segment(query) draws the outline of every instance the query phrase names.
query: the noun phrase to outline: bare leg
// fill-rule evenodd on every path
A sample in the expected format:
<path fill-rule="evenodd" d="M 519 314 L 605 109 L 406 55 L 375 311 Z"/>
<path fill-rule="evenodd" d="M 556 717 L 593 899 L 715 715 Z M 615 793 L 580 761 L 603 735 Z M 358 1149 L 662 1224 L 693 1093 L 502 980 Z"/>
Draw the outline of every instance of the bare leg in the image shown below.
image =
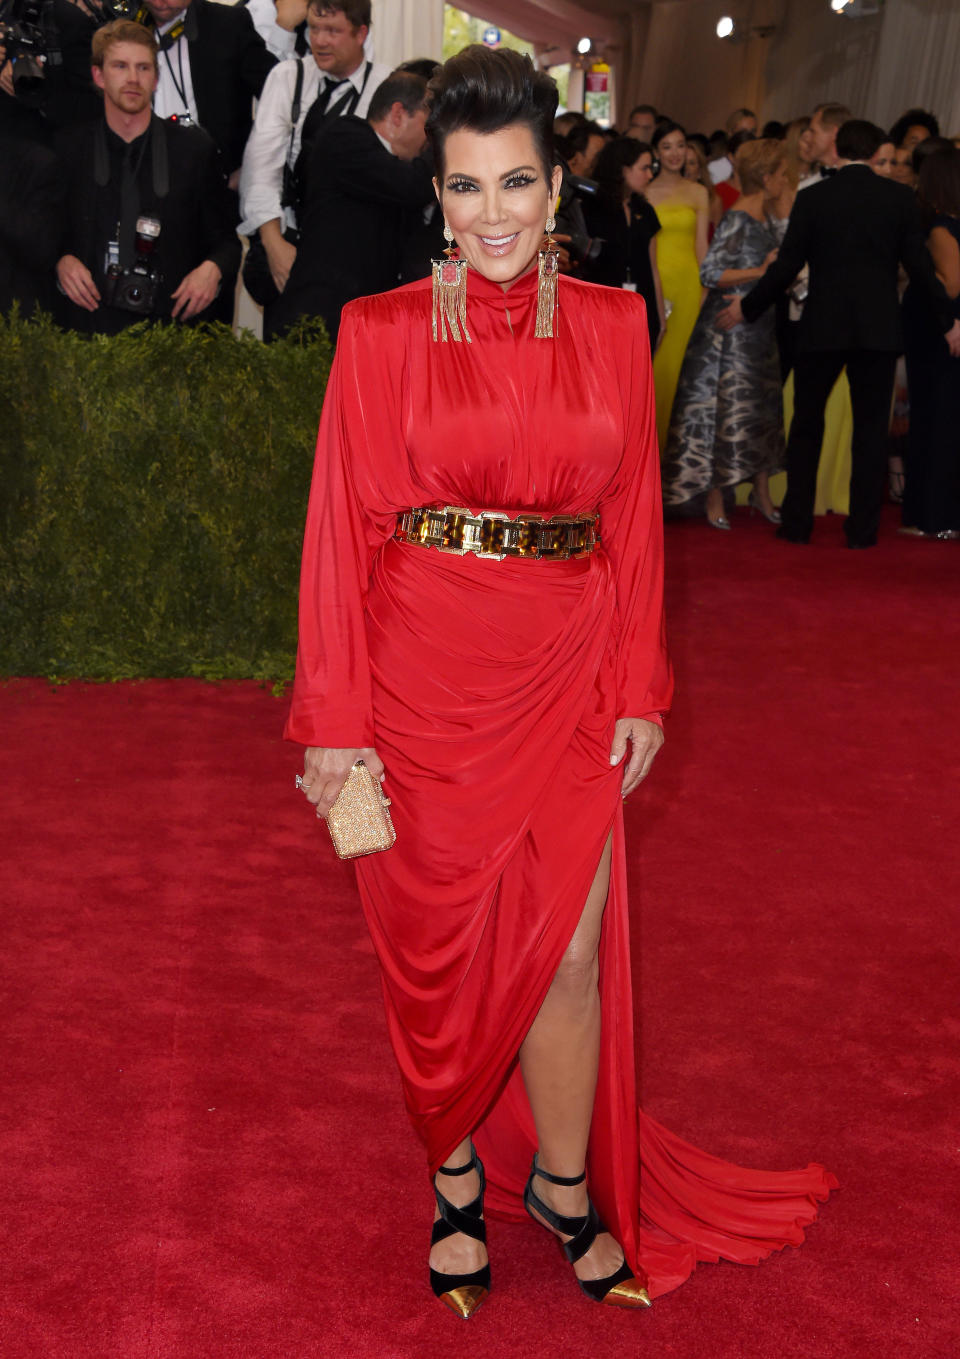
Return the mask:
<path fill-rule="evenodd" d="M 488 1261 L 486 1246 L 472 1238 L 456 1233 L 431 1248 L 429 1260 L 430 1267 L 446 1274 L 468 1274 L 479 1270 Z M 479 1191 L 479 1176 L 475 1170 L 460 1176 L 446 1176 L 439 1171 L 435 1182 L 441 1193 L 456 1206 L 463 1207 L 476 1198 Z M 453 1168 L 467 1164 L 471 1158 L 471 1139 L 467 1137 L 446 1159 L 444 1164 Z M 439 1211 L 435 1207 L 434 1221 L 439 1217 Z"/>
<path fill-rule="evenodd" d="M 772 514 L 775 508 L 773 505 L 769 490 L 769 480 L 767 471 L 757 471 L 753 479 L 753 492 L 756 499 L 767 514 Z"/>
<path fill-rule="evenodd" d="M 715 521 L 725 517 L 725 509 L 722 489 L 718 487 L 711 487 L 706 497 L 705 510 L 707 518 Z"/>
<path fill-rule="evenodd" d="M 540 1010 L 520 1050 L 520 1064 L 538 1135 L 538 1164 L 555 1175 L 574 1178 L 583 1171 L 593 1110 L 599 1061 L 601 1013 L 598 986 L 598 950 L 602 917 L 609 887 L 611 842 L 608 838 L 579 923 Z M 612 1237 L 604 1232 L 573 1269 L 581 1279 L 604 1278 L 615 1272 L 623 1260 L 623 1252 Z M 538 1176 L 534 1185 L 539 1198 L 564 1216 L 584 1216 L 587 1210 L 587 1186 L 560 1187 Z"/>

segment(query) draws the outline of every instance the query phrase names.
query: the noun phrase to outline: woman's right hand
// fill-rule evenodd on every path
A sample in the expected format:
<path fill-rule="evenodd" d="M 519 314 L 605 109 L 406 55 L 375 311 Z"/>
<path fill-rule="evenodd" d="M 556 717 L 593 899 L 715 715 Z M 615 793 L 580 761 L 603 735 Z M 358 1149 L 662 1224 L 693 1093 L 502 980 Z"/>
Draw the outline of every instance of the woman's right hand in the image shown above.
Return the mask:
<path fill-rule="evenodd" d="M 303 792 L 309 802 L 315 806 L 317 815 L 321 817 L 326 815 L 336 800 L 354 764 L 362 759 L 375 778 L 382 782 L 385 776 L 383 763 L 374 748 L 345 749 L 307 747 L 304 759 Z"/>

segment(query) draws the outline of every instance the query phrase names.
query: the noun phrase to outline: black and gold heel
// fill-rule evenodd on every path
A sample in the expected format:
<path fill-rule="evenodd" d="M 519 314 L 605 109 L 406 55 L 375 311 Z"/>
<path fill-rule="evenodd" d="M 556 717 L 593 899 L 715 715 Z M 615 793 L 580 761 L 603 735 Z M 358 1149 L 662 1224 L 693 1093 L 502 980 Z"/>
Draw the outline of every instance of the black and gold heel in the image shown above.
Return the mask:
<path fill-rule="evenodd" d="M 481 1186 L 477 1197 L 462 1208 L 451 1203 L 433 1183 L 440 1218 L 433 1224 L 430 1247 L 459 1232 L 486 1245 L 485 1223 L 482 1219 L 485 1177 L 482 1163 L 474 1150 L 470 1161 L 463 1166 L 454 1168 L 443 1166 L 438 1173 L 458 1177 L 476 1168 Z M 478 1270 L 467 1274 L 445 1274 L 430 1268 L 430 1281 L 434 1294 L 460 1317 L 468 1320 L 488 1296 L 491 1280 L 490 1267 L 488 1263 Z"/>
<path fill-rule="evenodd" d="M 540 1168 L 534 1155 L 531 1173 L 524 1192 L 524 1203 L 528 1213 L 537 1221 L 541 1218 L 553 1231 L 573 1239 L 560 1243 L 567 1259 L 572 1265 L 588 1252 L 599 1234 L 607 1231 L 588 1196 L 588 1213 L 581 1217 L 567 1217 L 555 1212 L 537 1195 L 533 1187 L 533 1179 L 537 1175 L 554 1184 L 565 1187 L 575 1187 L 585 1181 L 585 1172 L 573 1178 L 556 1176 Z M 625 1260 L 613 1275 L 595 1280 L 576 1279 L 587 1297 L 606 1305 L 630 1309 L 650 1306 L 651 1302 L 644 1281 L 636 1278 Z"/>

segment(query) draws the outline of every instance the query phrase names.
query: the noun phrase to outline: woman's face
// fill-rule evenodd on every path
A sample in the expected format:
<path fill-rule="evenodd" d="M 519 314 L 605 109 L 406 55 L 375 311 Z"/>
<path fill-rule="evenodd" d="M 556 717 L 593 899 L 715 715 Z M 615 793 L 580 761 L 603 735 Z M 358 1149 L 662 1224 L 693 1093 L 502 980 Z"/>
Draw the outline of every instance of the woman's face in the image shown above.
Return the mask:
<path fill-rule="evenodd" d="M 797 146 L 797 150 L 798 158 L 804 163 L 808 165 L 812 165 L 814 158 L 814 134 L 808 126 L 799 136 Z"/>
<path fill-rule="evenodd" d="M 871 168 L 878 174 L 884 177 L 891 177 L 894 169 L 895 148 L 892 142 L 885 142 L 878 149 L 870 161 Z"/>
<path fill-rule="evenodd" d="M 505 286 L 527 270 L 541 246 L 546 221 L 555 209 L 562 170 L 555 168 L 551 182 L 547 182 L 532 132 L 526 124 L 512 124 L 486 135 L 465 128 L 448 134 L 444 151 L 445 169 L 442 183 L 435 180 L 440 205 L 463 258 L 484 277 Z"/>
<path fill-rule="evenodd" d="M 682 174 L 686 161 L 686 139 L 683 133 L 678 130 L 669 133 L 660 140 L 657 149 L 662 168 L 678 174 Z"/>
<path fill-rule="evenodd" d="M 931 135 L 929 129 L 922 125 L 913 125 L 908 128 L 903 140 L 903 146 L 910 151 L 922 141 L 926 140 Z"/>
<path fill-rule="evenodd" d="M 684 173 L 685 177 L 693 181 L 698 181 L 700 174 L 700 165 L 696 150 L 693 145 L 687 145 L 685 155 Z"/>
<path fill-rule="evenodd" d="M 652 157 L 649 152 L 643 152 L 633 164 L 623 168 L 623 176 L 626 194 L 644 194 L 653 176 Z"/>
<path fill-rule="evenodd" d="M 894 153 L 891 171 L 891 177 L 898 182 L 911 186 L 914 182 L 911 151 L 905 147 L 898 147 Z"/>

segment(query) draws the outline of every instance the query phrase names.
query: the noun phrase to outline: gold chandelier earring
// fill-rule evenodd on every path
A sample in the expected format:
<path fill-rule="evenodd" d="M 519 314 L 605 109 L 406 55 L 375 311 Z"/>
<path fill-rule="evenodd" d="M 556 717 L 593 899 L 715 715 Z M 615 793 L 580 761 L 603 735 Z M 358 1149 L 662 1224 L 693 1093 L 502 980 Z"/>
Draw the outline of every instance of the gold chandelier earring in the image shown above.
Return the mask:
<path fill-rule="evenodd" d="M 552 234 L 556 226 L 555 217 L 551 214 L 545 225 L 545 239 L 538 256 L 538 287 L 535 338 L 549 338 L 554 336 L 554 318 L 557 301 L 557 281 L 559 270 L 559 256 L 557 244 Z"/>
<path fill-rule="evenodd" d="M 472 343 L 466 322 L 467 276 L 467 262 L 460 257 L 451 228 L 445 222 L 444 237 L 448 244 L 443 258 L 432 260 L 432 328 L 433 340 L 446 342 L 451 335 L 454 341 Z"/>

